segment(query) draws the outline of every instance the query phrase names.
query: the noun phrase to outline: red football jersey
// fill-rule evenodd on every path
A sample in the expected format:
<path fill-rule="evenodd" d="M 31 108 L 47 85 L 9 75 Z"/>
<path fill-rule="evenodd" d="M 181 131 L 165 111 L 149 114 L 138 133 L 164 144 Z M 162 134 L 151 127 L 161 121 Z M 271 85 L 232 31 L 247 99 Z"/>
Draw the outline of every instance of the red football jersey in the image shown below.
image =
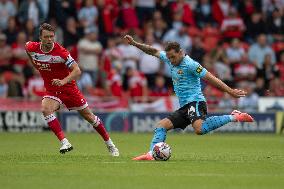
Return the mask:
<path fill-rule="evenodd" d="M 55 79 L 59 79 L 61 80 L 68 76 L 70 72 L 69 68 L 75 61 L 70 55 L 70 53 L 63 47 L 57 43 L 55 41 L 53 49 L 50 52 L 46 53 L 41 50 L 40 46 L 41 42 L 27 42 L 26 45 L 26 50 L 29 54 L 33 60 L 34 64 L 34 66 L 40 73 L 44 81 L 44 85 L 47 91 L 62 91 L 68 89 L 77 88 L 75 81 L 75 80 L 66 84 L 63 86 L 56 86 L 52 85 L 52 80 Z"/>

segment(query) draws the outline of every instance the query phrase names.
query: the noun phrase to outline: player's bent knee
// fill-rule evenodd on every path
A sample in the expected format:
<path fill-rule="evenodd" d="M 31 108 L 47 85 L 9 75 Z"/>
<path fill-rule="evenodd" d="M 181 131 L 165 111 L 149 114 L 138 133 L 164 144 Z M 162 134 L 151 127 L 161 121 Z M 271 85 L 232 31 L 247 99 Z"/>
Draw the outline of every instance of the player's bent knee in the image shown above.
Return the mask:
<path fill-rule="evenodd" d="M 202 131 L 202 126 L 203 120 L 199 119 L 195 121 L 194 121 L 193 125 L 192 125 L 196 134 L 199 135 L 203 135 L 204 133 Z"/>
<path fill-rule="evenodd" d="M 41 109 L 41 111 L 45 117 L 46 116 L 52 114 L 54 111 L 50 108 L 46 106 L 42 106 Z"/>
<path fill-rule="evenodd" d="M 166 118 L 161 120 L 157 123 L 156 127 L 159 128 L 164 128 L 168 130 L 172 129 L 173 128 L 173 124 L 172 123 L 169 119 Z"/>

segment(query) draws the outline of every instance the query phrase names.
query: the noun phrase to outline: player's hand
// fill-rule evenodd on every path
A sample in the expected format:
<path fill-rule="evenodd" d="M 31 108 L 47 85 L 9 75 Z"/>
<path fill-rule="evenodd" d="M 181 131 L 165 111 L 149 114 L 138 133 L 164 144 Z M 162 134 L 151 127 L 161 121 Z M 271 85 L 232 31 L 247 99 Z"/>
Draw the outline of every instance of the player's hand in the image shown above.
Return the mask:
<path fill-rule="evenodd" d="M 238 89 L 234 89 L 232 90 L 229 92 L 228 92 L 232 97 L 237 98 L 243 97 L 246 96 L 247 92 L 243 90 Z"/>
<path fill-rule="evenodd" d="M 134 44 L 135 42 L 133 38 L 134 37 L 132 37 L 129 35 L 125 35 L 124 38 L 130 45 Z"/>
<path fill-rule="evenodd" d="M 64 81 L 66 80 L 54 79 L 52 81 L 52 85 L 58 86 L 62 86 L 66 84 L 67 82 Z"/>

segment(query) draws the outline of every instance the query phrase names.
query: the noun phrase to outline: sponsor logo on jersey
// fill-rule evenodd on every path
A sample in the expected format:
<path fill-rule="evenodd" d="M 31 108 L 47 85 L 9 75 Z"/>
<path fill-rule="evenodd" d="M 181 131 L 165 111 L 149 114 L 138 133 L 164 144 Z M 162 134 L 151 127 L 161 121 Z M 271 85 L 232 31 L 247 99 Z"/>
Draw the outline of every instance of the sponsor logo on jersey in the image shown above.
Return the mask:
<path fill-rule="evenodd" d="M 203 68 L 201 65 L 196 69 L 196 72 L 199 74 L 202 72 Z"/>
<path fill-rule="evenodd" d="M 192 117 L 193 116 L 194 116 L 196 110 L 195 109 L 192 105 L 188 110 L 188 115 Z"/>
<path fill-rule="evenodd" d="M 183 70 L 178 70 L 178 72 L 176 72 L 180 75 L 183 74 Z"/>
<path fill-rule="evenodd" d="M 65 62 L 65 60 L 59 56 L 46 55 L 44 54 L 34 53 L 32 56 L 34 60 L 41 62 L 52 63 L 61 63 Z"/>

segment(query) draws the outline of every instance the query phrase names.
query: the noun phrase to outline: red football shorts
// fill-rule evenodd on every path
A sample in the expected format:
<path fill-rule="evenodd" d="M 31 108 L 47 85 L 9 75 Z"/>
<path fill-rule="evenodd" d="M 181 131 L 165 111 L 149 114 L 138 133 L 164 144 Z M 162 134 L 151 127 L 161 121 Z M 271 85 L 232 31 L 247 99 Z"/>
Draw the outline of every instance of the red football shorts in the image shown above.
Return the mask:
<path fill-rule="evenodd" d="M 61 104 L 63 104 L 70 110 L 81 110 L 87 107 L 88 105 L 84 97 L 80 91 L 76 88 L 71 88 L 73 89 L 66 89 L 59 92 L 47 91 L 45 96 L 42 97 L 45 98 L 49 98 L 53 99 L 57 101 Z"/>

